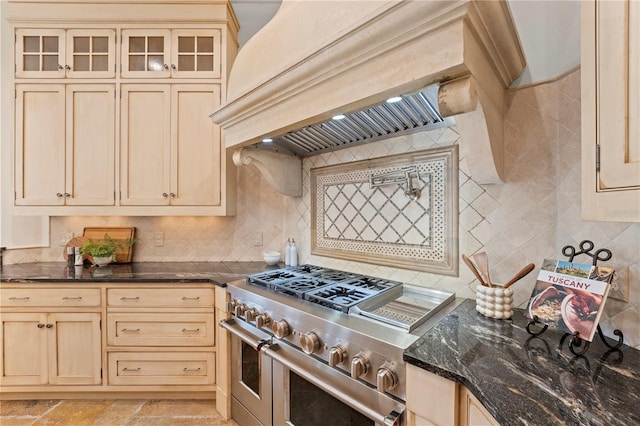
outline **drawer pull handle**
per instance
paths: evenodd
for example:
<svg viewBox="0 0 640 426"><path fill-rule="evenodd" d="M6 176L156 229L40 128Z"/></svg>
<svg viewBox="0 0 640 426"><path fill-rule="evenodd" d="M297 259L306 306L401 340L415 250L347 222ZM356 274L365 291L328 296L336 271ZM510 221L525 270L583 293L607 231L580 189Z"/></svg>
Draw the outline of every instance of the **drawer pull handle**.
<svg viewBox="0 0 640 426"><path fill-rule="evenodd" d="M66 297L62 297L62 299L66 301L71 300L82 300L82 296L74 297L64 296Z"/></svg>
<svg viewBox="0 0 640 426"><path fill-rule="evenodd" d="M128 297L122 296L120 299L120 300L125 301L137 301L141 298L137 296L135 297Z"/></svg>
<svg viewBox="0 0 640 426"><path fill-rule="evenodd" d="M125 367L121 370L124 372L137 372L141 371L141 369L140 367L136 368L129 368Z"/></svg>
<svg viewBox="0 0 640 426"><path fill-rule="evenodd" d="M9 300L14 301L26 301L30 300L30 297L28 296L24 296L26 297L9 297Z"/></svg>
<svg viewBox="0 0 640 426"><path fill-rule="evenodd" d="M140 332L140 328L136 329L131 329L123 328L121 331L121 332L126 333L138 333Z"/></svg>
<svg viewBox="0 0 640 426"><path fill-rule="evenodd" d="M182 332L183 333L199 333L200 329L199 328L195 329L184 329L183 327Z"/></svg>
<svg viewBox="0 0 640 426"><path fill-rule="evenodd" d="M201 368L200 367L196 368L191 368L191 369L187 367L186 366L183 370L183 372L197 372L201 370Z"/></svg>
<svg viewBox="0 0 640 426"><path fill-rule="evenodd" d="M192 300L197 301L201 298L199 296L193 297L189 297L183 296L182 299L184 301Z"/></svg>

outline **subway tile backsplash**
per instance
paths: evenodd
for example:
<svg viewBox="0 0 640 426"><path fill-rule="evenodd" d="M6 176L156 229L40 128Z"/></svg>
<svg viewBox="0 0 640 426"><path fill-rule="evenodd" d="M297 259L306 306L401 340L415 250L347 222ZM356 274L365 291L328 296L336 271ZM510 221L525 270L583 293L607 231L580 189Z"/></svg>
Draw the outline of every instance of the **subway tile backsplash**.
<svg viewBox="0 0 640 426"><path fill-rule="evenodd" d="M516 306L524 307L535 282L535 276L543 258L559 257L563 246L591 238L598 247L608 247L613 253L612 264L628 266L629 302L609 299L601 323L607 335L616 327L624 331L627 343L640 349L640 224L583 222L580 217L580 121L580 71L575 71L556 81L513 90L508 93L505 129L506 184L479 185L469 173L466 164L474 159L464 157L464 149L460 150L459 196L459 251L468 255L481 250L488 253L492 276L497 282L505 281L527 263L535 262L537 269L513 287ZM303 162L303 198L295 199L280 195L271 188L252 165L238 169L238 215L230 218L205 217L167 218L147 217L51 217L51 247L41 249L7 250L4 257L5 263L63 260L63 248L57 244L66 233L81 234L84 226L137 226L137 242L134 261L217 261L262 260L261 252L267 249L282 250L287 237L295 237L301 261L453 291L460 297L475 298L473 274L463 265L458 276L453 277L310 255L310 231L311 217L310 186L310 168L318 167L457 144L462 147L473 140L462 140L453 128L444 128L395 138L307 158ZM157 230L165 233L163 246L155 246L153 235ZM264 246L253 246L256 232L263 232Z"/></svg>

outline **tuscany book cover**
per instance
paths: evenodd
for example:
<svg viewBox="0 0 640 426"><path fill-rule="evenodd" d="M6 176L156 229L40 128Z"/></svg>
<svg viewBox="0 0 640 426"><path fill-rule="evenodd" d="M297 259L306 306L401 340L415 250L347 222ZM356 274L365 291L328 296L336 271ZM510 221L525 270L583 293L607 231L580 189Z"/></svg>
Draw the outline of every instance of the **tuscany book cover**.
<svg viewBox="0 0 640 426"><path fill-rule="evenodd" d="M537 316L539 321L549 326L572 334L577 332L579 338L590 342L593 338L609 292L614 274L614 270L610 268L559 260L545 259L540 271L530 299L526 315L530 318Z"/></svg>

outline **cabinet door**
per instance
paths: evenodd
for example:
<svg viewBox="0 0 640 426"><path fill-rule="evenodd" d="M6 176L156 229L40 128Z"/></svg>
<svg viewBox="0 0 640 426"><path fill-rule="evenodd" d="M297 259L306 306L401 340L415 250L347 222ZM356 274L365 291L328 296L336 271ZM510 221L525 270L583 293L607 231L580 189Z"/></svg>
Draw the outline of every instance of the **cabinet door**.
<svg viewBox="0 0 640 426"><path fill-rule="evenodd" d="M115 205L115 86L109 83L101 85L69 85L66 90L66 123L66 133L67 137L66 150L66 193L71 195L66 198L66 205Z"/></svg>
<svg viewBox="0 0 640 426"><path fill-rule="evenodd" d="M78 29L76 30L68 30L66 34L66 50L67 56L66 65L68 66L66 76L74 78L110 78L115 77L115 31L111 29L90 29L82 30Z"/></svg>
<svg viewBox="0 0 640 426"><path fill-rule="evenodd" d="M45 326L47 319L47 315L43 313L3 313L0 317L1 326L0 333L0 381L1 385L41 385L48 383L47 364L48 360L47 347L47 334Z"/></svg>
<svg viewBox="0 0 640 426"><path fill-rule="evenodd" d="M121 160L120 164L121 176L121 205L168 205L170 188L170 127L171 110L169 85L121 85Z"/></svg>
<svg viewBox="0 0 640 426"><path fill-rule="evenodd" d="M122 31L122 76L128 78L163 78L170 77L171 71L169 65L171 56L170 52L171 34L169 30L152 30L126 29Z"/></svg>
<svg viewBox="0 0 640 426"><path fill-rule="evenodd" d="M172 111L171 194L176 195L170 199L172 205L214 206L220 204L221 198L221 143L219 126L215 125L209 117L210 113L218 108L220 101L220 85L192 85L172 85Z"/></svg>
<svg viewBox="0 0 640 426"><path fill-rule="evenodd" d="M65 189L65 90L64 85L35 85L20 85L16 85L16 117L15 140L16 155L15 168L15 205L63 205Z"/></svg>
<svg viewBox="0 0 640 426"><path fill-rule="evenodd" d="M67 385L88 385L101 383L101 346L100 313L50 313L48 317L47 326L51 326L48 330L49 362L49 380L50 384Z"/></svg>
<svg viewBox="0 0 640 426"><path fill-rule="evenodd" d="M640 222L640 2L627 0L614 2L598 1L586 1L582 3L582 139L583 220L631 221Z"/></svg>
<svg viewBox="0 0 640 426"><path fill-rule="evenodd" d="M464 386L460 386L460 426L496 426L499 424L486 409L482 405Z"/></svg>
<svg viewBox="0 0 640 426"><path fill-rule="evenodd" d="M172 31L171 58L171 76L185 78L221 78L221 34L220 30L214 29L209 30L176 30Z"/></svg>
<svg viewBox="0 0 640 426"><path fill-rule="evenodd" d="M15 72L16 77L21 78L64 78L65 74L65 47L64 38L65 34L63 29L16 29L16 56L15 61L16 65Z"/></svg>

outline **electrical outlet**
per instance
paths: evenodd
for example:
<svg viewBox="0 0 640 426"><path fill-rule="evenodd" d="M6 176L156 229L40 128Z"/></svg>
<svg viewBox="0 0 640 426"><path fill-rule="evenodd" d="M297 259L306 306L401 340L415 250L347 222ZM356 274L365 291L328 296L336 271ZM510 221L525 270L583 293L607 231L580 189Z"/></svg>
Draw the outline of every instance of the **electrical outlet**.
<svg viewBox="0 0 640 426"><path fill-rule="evenodd" d="M629 266L612 265L610 267L615 270L614 278L612 282L611 289L608 297L614 299L619 300L625 302L629 302ZM603 265L610 266L605 264Z"/></svg>
<svg viewBox="0 0 640 426"><path fill-rule="evenodd" d="M60 246L65 246L74 236L72 232L66 232L61 235L59 243Z"/></svg>
<svg viewBox="0 0 640 426"><path fill-rule="evenodd" d="M254 246L262 246L263 244L263 234L262 232L258 232L254 234Z"/></svg>
<svg viewBox="0 0 640 426"><path fill-rule="evenodd" d="M162 231L158 231L154 233L154 246L157 247L163 247L164 245L164 235Z"/></svg>

